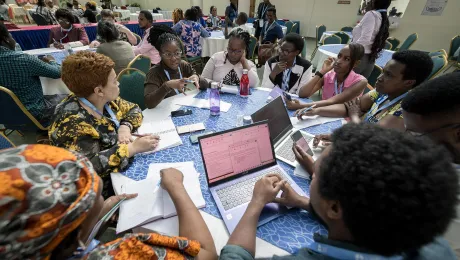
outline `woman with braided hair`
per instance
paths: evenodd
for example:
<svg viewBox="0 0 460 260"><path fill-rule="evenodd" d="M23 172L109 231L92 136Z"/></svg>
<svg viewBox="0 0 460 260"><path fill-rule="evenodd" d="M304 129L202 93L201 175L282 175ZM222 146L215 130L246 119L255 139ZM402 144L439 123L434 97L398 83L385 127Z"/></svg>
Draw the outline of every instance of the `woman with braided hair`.
<svg viewBox="0 0 460 260"><path fill-rule="evenodd" d="M237 28L230 33L229 38L228 46L226 51L216 53L210 58L205 67L201 76L209 82L218 82L223 81L223 84L230 85L239 85L243 70L244 69L248 69L249 83L249 87L256 87L259 81L256 67L254 63L247 59L249 52L250 33L240 28Z"/></svg>
<svg viewBox="0 0 460 260"><path fill-rule="evenodd" d="M356 73L360 74L366 78L368 78L372 72L376 60L385 46L385 42L389 35L389 22L387 10L391 3L391 0L370 0L371 8L364 16L358 25L353 30L353 42L363 45L365 49L365 54L360 63L354 70Z"/></svg>
<svg viewBox="0 0 460 260"><path fill-rule="evenodd" d="M171 31L167 32L165 27L165 30L161 32L157 32L151 31L151 35L148 39L149 43L153 45L159 52L161 58L161 62L151 68L147 75L144 90L144 97L147 108L154 108L165 98L173 96L181 93L185 95L185 88L187 84L191 84L198 88L202 86L206 89L206 85L204 81L203 84L198 83L200 80L192 66L188 62L181 60L182 54L181 42L177 35ZM189 83L186 81L191 81L194 83Z"/></svg>

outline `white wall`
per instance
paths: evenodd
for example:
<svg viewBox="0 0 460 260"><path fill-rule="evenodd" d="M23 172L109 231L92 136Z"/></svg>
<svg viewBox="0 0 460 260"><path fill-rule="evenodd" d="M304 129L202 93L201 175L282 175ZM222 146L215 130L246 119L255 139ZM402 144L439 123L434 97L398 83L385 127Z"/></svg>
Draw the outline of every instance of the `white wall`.
<svg viewBox="0 0 460 260"><path fill-rule="evenodd" d="M389 8L388 7L389 12L394 6L396 8L398 12L403 12L403 17L408 5L411 0L398 0L393 0ZM418 1L416 0L412 0L413 1Z"/></svg>

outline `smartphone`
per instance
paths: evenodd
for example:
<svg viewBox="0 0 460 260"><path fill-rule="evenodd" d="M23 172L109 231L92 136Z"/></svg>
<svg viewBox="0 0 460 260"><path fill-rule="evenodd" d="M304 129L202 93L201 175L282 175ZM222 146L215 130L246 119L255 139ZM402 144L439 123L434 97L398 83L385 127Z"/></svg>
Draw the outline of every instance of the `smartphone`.
<svg viewBox="0 0 460 260"><path fill-rule="evenodd" d="M199 137L214 133L213 131L209 131L204 133L193 135L191 135L190 138L191 143L194 144L198 143L198 139Z"/></svg>
<svg viewBox="0 0 460 260"><path fill-rule="evenodd" d="M39 55L37 56L40 60L41 59L47 56L48 55Z"/></svg>
<svg viewBox="0 0 460 260"><path fill-rule="evenodd" d="M283 94L286 99L286 100L291 101L292 101L292 97L288 94L289 93L283 92Z"/></svg>
<svg viewBox="0 0 460 260"><path fill-rule="evenodd" d="M295 145L297 145L302 148L305 152L311 156L313 156L313 153L308 143L300 131L296 131L295 133L291 135L291 139L292 139Z"/></svg>
<svg viewBox="0 0 460 260"><path fill-rule="evenodd" d="M185 110L181 110L173 111L171 113L171 117L178 117L187 115L191 115L192 114L192 110L190 109L183 109Z"/></svg>

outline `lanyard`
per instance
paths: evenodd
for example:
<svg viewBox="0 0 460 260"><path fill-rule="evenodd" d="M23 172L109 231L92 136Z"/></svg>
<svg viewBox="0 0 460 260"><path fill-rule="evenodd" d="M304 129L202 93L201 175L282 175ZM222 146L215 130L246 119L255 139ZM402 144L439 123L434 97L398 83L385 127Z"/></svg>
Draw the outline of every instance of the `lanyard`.
<svg viewBox="0 0 460 260"><path fill-rule="evenodd" d="M310 249L322 255L330 257L335 259L354 260L401 260L404 258L398 254L398 256L386 257L381 256L368 253L364 253L356 252L342 248L335 247L327 244L317 243L319 242L314 242L306 246Z"/></svg>
<svg viewBox="0 0 460 260"><path fill-rule="evenodd" d="M119 128L120 124L114 113L110 107L109 108L108 104L105 104L104 106L111 118L108 118L110 120L115 124L117 129ZM94 111L103 117L107 117L100 111L90 102L85 98L79 98L79 100L89 107Z"/></svg>
<svg viewBox="0 0 460 260"><path fill-rule="evenodd" d="M171 80L170 74L169 73L165 68L164 71L169 81ZM179 65L178 70L180 75L180 79L182 79L182 75L181 70ZM177 95L178 93L179 95L179 91L176 89L174 89Z"/></svg>
<svg viewBox="0 0 460 260"><path fill-rule="evenodd" d="M293 64L291 68L283 72L283 78L282 87L284 91L288 91L289 89L289 85L290 77L292 70L296 64L296 57L293 62Z"/></svg>
<svg viewBox="0 0 460 260"><path fill-rule="evenodd" d="M266 12L269 7L270 6L265 4L263 5L266 7L262 8L261 16L260 17L261 19L265 19L264 16Z"/></svg>
<svg viewBox="0 0 460 260"><path fill-rule="evenodd" d="M385 105L381 107L379 107L381 104L385 102L388 98L387 94L379 98L376 102L376 110L375 108L369 111L366 115L364 122L375 123L375 115L379 113L381 111L385 109L393 106L398 102L404 98L408 93L404 93Z"/></svg>
<svg viewBox="0 0 460 260"><path fill-rule="evenodd" d="M277 23L276 21L272 22L272 23L269 27L268 24L268 20L266 23L267 27L266 25L264 33L264 38L266 38L267 34L267 32L271 30L275 25Z"/></svg>
<svg viewBox="0 0 460 260"><path fill-rule="evenodd" d="M61 32L65 32L66 33L59 41L62 45L62 40L68 37L68 33L73 29L73 25L70 25L72 26L68 29L65 30L61 28L63 27L59 28L61 29Z"/></svg>
<svg viewBox="0 0 460 260"><path fill-rule="evenodd" d="M343 91L343 90L345 79L342 83L339 89L338 86L338 82L337 77L336 75L334 83L335 85L335 93L333 94L337 95L342 93Z"/></svg>

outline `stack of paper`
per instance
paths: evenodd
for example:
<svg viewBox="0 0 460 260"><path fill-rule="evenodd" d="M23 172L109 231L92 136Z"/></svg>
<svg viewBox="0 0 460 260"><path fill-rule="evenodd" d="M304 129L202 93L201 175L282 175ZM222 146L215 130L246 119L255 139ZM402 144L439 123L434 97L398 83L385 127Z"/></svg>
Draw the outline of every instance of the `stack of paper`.
<svg viewBox="0 0 460 260"><path fill-rule="evenodd" d="M175 102L177 106L178 105L187 106L200 108L205 109L210 109L209 101L204 99L198 99L195 98L191 99L181 99ZM227 102L221 101L220 102L220 111L223 112L228 112L228 111L231 107L232 104Z"/></svg>
<svg viewBox="0 0 460 260"><path fill-rule="evenodd" d="M298 120L297 117L291 117L290 119L292 124L294 128L299 129L301 129L317 125L325 124L326 123L341 120L343 120L343 118L333 118L317 116L305 116L304 115L303 120Z"/></svg>
<svg viewBox="0 0 460 260"><path fill-rule="evenodd" d="M158 219L171 217L177 215L176 209L168 192L161 188L155 188L160 180L160 170L167 168L175 168L182 172L184 176L183 183L188 194L197 208L203 208L206 204L202 194L199 179L199 173L195 170L193 162L185 162L183 163L169 163L151 164L149 168L148 174L146 179L141 181L133 181L126 184L122 187L122 192L128 194L133 193L137 193L139 197L125 201L121 204L119 218L116 231L118 233L122 232L140 225L146 224Z"/></svg>
<svg viewBox="0 0 460 260"><path fill-rule="evenodd" d="M155 134L161 137L158 145L154 152L174 147L178 146L183 144L181 139L176 130L176 128L171 118L169 118L164 120L150 123L144 123L139 127L138 132L140 134Z"/></svg>

